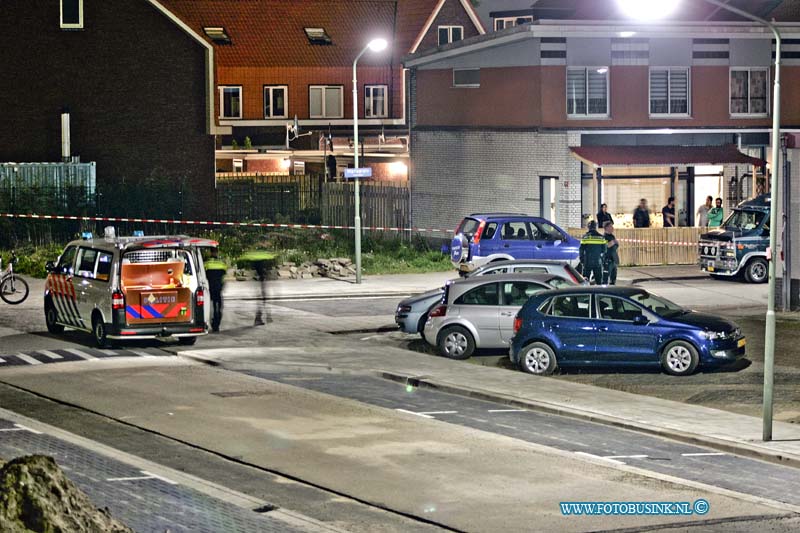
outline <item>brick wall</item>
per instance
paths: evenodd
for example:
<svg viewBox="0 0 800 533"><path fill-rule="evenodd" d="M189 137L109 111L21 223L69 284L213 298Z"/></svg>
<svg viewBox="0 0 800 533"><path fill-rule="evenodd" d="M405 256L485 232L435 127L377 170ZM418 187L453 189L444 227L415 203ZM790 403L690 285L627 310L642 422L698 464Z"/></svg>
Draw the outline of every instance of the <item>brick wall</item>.
<svg viewBox="0 0 800 533"><path fill-rule="evenodd" d="M581 198L580 165L570 154L568 144L580 145L580 134L507 131L488 131L451 130L435 131L416 129L412 133L412 221L414 226L423 228L454 229L463 216L472 212L501 211L522 212L536 215L540 214L540 176L555 176L559 178L558 186L556 223L564 227L580 226L581 215Z"/></svg>
<svg viewBox="0 0 800 533"><path fill-rule="evenodd" d="M439 13L426 34L421 41L417 51L424 51L438 46L438 25L455 26L463 26L463 38L473 37L479 34L468 14L459 0L446 0Z"/></svg>
<svg viewBox="0 0 800 533"><path fill-rule="evenodd" d="M145 0L85 0L84 5L84 30L64 31L59 28L59 2L52 0L7 3L0 21L0 31L9 44L0 55L0 69L8 80L0 91L0 161L36 162L61 161L60 113L65 106L70 109L72 152L86 162L96 161L98 186L122 182L137 183L151 177L184 178L191 193L193 213L209 212L214 206L214 138L206 133L205 57L204 48Z"/></svg>

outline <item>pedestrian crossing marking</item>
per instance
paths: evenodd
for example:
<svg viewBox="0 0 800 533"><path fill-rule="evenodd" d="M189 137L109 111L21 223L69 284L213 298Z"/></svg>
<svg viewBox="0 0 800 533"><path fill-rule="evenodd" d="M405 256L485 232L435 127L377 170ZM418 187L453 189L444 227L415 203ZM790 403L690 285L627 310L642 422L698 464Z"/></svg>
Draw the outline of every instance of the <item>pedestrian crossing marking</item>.
<svg viewBox="0 0 800 533"><path fill-rule="evenodd" d="M23 353L18 353L13 355L16 357L27 363L31 365L38 365L42 364L42 362L34 358Z"/></svg>
<svg viewBox="0 0 800 533"><path fill-rule="evenodd" d="M25 365L37 365L66 362L95 361L114 358L134 357L144 359L151 359L163 356L174 356L174 354L155 349L152 353L142 350L131 350L127 349L111 350L64 348L49 350L30 350L23 352L0 354L0 368Z"/></svg>
<svg viewBox="0 0 800 533"><path fill-rule="evenodd" d="M86 360L97 359L97 357L77 349L66 348L63 350Z"/></svg>

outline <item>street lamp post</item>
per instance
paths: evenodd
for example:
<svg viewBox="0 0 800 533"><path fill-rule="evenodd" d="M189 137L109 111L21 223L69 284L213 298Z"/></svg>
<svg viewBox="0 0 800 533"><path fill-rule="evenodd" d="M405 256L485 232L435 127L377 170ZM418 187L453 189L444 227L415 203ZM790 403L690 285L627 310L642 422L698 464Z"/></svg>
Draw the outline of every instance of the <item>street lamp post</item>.
<svg viewBox="0 0 800 533"><path fill-rule="evenodd" d="M354 164L355 168L359 168L359 145L358 122L358 95L357 72L357 63L361 56L369 50L375 52L379 52L387 48L388 44L386 39L374 39L367 44L356 57L353 62L353 118L354 140L353 144L354 152ZM356 284L360 284L362 280L361 257L361 224L360 201L360 178L356 177L354 186L355 206L355 219L354 221L355 231Z"/></svg>
<svg viewBox="0 0 800 533"><path fill-rule="evenodd" d="M780 204L778 199L781 190L779 164L778 166L780 135L780 77L781 37L779 31L775 25L746 11L729 5L726 0L703 0L713 5L763 25L770 29L775 38L774 78L772 108L772 131L771 135L772 153L771 159L772 181L770 189L771 200L770 221L768 292L768 306L766 314L763 403L762 440L767 441L772 440L773 402L775 331L776 324L775 307L775 288L777 229L777 209ZM650 18L663 17L676 7L679 0L651 0L647 3L643 0L618 0L620 6L633 16ZM645 4L653 8L648 17L643 9Z"/></svg>

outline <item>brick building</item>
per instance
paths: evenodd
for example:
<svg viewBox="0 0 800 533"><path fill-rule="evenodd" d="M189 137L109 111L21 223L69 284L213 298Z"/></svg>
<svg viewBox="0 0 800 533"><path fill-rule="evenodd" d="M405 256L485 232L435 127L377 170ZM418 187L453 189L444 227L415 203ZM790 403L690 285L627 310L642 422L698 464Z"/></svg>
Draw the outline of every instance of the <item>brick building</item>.
<svg viewBox="0 0 800 533"><path fill-rule="evenodd" d="M194 203L186 206L188 213L206 212L213 203L214 169L213 151L216 126L212 119L213 48L154 0L36 0L5 3L0 29L8 44L0 57L0 68L7 80L0 94L0 113L4 118L0 133L0 161L43 162L62 161L61 113L69 113L71 147L68 155L96 163L98 187L124 183L140 183L155 177L183 183L194 192Z"/></svg>
<svg viewBox="0 0 800 533"><path fill-rule="evenodd" d="M360 137L366 162L378 179L407 179L408 137L406 74L401 61L405 55L485 33L468 0L304 0L298 3L281 0L163 0L166 6L212 45L216 53L215 120L230 132L217 138L217 169L224 171L290 172L337 176L353 161L352 61L372 38L384 37L390 45L383 53L366 53L358 63L359 121ZM289 130L296 118L300 131ZM247 138L252 146L242 151Z"/></svg>
<svg viewBox="0 0 800 533"><path fill-rule="evenodd" d="M771 122L772 36L766 28L724 16L712 9L694 10L662 24L645 24L615 19L614 2L573 0L558 5L573 7L558 12L566 18L533 20L406 58L411 86L411 171L413 223L416 227L451 228L468 212L502 210L540 214L566 227L579 227L596 214L600 203L608 203L610 212L625 226L640 197L648 199L660 226L660 210L669 196L676 196L679 224L692 226L697 206L709 195L722 197L726 208L769 187L766 173ZM779 24L784 35L781 110L782 131L791 134L800 128L800 102L789 89L800 76L800 26L789 22ZM762 2L749 2L781 20L797 20L790 7ZM533 7L553 7L543 0Z"/></svg>

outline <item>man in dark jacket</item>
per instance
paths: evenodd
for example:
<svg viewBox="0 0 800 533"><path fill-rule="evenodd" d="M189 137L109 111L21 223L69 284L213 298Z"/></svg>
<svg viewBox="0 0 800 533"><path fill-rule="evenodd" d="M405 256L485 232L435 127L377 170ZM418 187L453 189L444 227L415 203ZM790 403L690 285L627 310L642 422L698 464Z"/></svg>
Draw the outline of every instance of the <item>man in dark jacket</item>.
<svg viewBox="0 0 800 533"><path fill-rule="evenodd" d="M597 230L597 225L595 221L590 221L588 225L588 230L581 240L579 252L583 276L593 284L601 284L603 275L603 267L607 245L607 243L603 236Z"/></svg>
<svg viewBox="0 0 800 533"><path fill-rule="evenodd" d="M650 227L650 212L647 206L647 200L643 198L640 201L639 206L635 210L633 214L633 222L635 228L645 228Z"/></svg>
<svg viewBox="0 0 800 533"><path fill-rule="evenodd" d="M607 244L604 266L603 285L616 285L617 268L620 261L618 251L619 247L619 243L614 235L614 229L613 222L606 222L604 226L604 238Z"/></svg>
<svg viewBox="0 0 800 533"><path fill-rule="evenodd" d="M210 252L211 256L205 263L206 278L209 284L209 289L212 306L212 313L211 326L213 332L218 332L221 323L223 306L222 299L222 292L224 284L224 279L227 269L226 264L218 258L218 248L212 248Z"/></svg>

